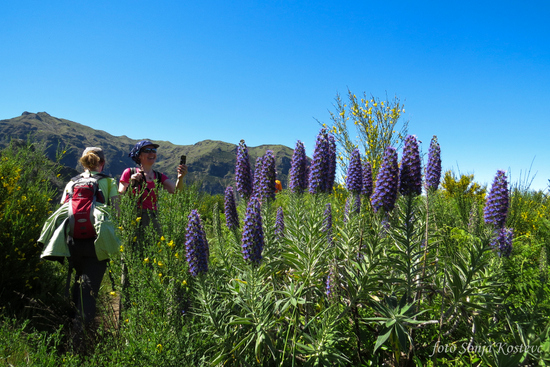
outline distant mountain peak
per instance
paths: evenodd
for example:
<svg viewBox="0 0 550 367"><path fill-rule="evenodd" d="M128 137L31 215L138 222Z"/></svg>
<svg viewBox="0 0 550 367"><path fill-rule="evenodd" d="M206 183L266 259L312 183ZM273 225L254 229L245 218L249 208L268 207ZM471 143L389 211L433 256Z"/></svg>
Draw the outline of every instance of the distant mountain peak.
<svg viewBox="0 0 550 367"><path fill-rule="evenodd" d="M97 146L102 147L107 158L106 173L118 178L125 168L135 166L127 154L138 140L131 139L126 136L114 136L104 131L94 129L76 122L51 116L46 112L35 113L26 111L20 116L4 120L0 119L0 149L6 146L14 139L20 139L24 141L31 135L33 140L42 142L46 148L46 153L53 161L60 151L65 151L60 163L72 170L83 171L78 161L84 148L88 146ZM187 155L187 162L189 170L185 181L198 183L203 190L212 194L223 194L227 186L234 184L234 175L237 145L227 142L212 140L204 140L191 145L178 145L165 141L154 140L160 146L157 163L154 168L174 179L181 154ZM286 187L293 149L282 145L263 145L256 147L248 147L252 166L256 157L265 154L266 149L275 150L277 177Z"/></svg>

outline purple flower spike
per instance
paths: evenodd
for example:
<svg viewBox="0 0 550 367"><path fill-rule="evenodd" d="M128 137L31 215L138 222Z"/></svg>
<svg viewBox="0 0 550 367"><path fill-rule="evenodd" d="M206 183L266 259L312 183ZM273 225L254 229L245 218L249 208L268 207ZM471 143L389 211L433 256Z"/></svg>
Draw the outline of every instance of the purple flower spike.
<svg viewBox="0 0 550 367"><path fill-rule="evenodd" d="M440 147L436 136L434 135L431 141L428 156L428 161L426 169L426 187L428 191L433 191L437 190L440 182L441 176L441 168Z"/></svg>
<svg viewBox="0 0 550 367"><path fill-rule="evenodd" d="M363 186L363 174L362 169L361 158L359 150L355 149L352 153L348 169L346 183L347 189L354 194L358 195L361 193Z"/></svg>
<svg viewBox="0 0 550 367"><path fill-rule="evenodd" d="M236 168L235 173L236 187L236 191L244 198L248 199L252 194L252 173L249 159L248 150L244 140L241 140L237 149Z"/></svg>
<svg viewBox="0 0 550 367"><path fill-rule="evenodd" d="M234 197L233 188L230 186L228 186L225 191L225 196L224 207L225 211L226 223L227 227L231 230L239 227L239 220Z"/></svg>
<svg viewBox="0 0 550 367"><path fill-rule="evenodd" d="M295 149L292 158L290 172L290 182L289 186L292 193L302 193L306 190L307 186L307 174L308 172L307 159L304 146L301 141L297 141Z"/></svg>
<svg viewBox="0 0 550 367"><path fill-rule="evenodd" d="M256 158L255 169L253 175L253 184L252 197L257 198L258 198L260 194L260 189L261 183L263 157L261 156L260 156Z"/></svg>
<svg viewBox="0 0 550 367"><path fill-rule="evenodd" d="M509 203L509 195L507 182L507 178L504 171L498 170L486 201L486 205L484 209L484 218L486 223L494 225L496 229L504 227L507 218Z"/></svg>
<svg viewBox="0 0 550 367"><path fill-rule="evenodd" d="M260 188L259 192L261 201L268 200L275 200L275 180L276 178L275 157L272 150L267 150L262 160L262 164L260 182Z"/></svg>
<svg viewBox="0 0 550 367"><path fill-rule="evenodd" d="M264 239L261 214L260 209L260 202L256 199L251 199L249 202L247 207L242 236L242 250L243 258L247 261L249 261L253 264L257 265L261 262L264 245Z"/></svg>
<svg viewBox="0 0 550 367"><path fill-rule="evenodd" d="M385 151L380 169L377 176L375 191L371 198L372 205L375 212L382 208L386 213L393 210L396 201L398 188L398 176L399 172L398 167L398 161L396 149L392 147L387 147Z"/></svg>
<svg viewBox="0 0 550 367"><path fill-rule="evenodd" d="M275 232L275 236L280 239L285 237L284 236L285 225L284 222L284 215L282 207L278 207L276 217Z"/></svg>
<svg viewBox="0 0 550 367"><path fill-rule="evenodd" d="M331 265L329 268L329 272L327 276L326 283L326 290L325 292L328 300L333 301L338 297L337 280L337 275L336 271L335 266Z"/></svg>
<svg viewBox="0 0 550 367"><path fill-rule="evenodd" d="M491 246L496 249L500 257L505 256L503 257L508 257L511 255L513 238L513 230L505 227L502 227L496 234L495 239L491 242Z"/></svg>
<svg viewBox="0 0 550 367"><path fill-rule="evenodd" d="M362 194L369 198L372 196L373 189L372 170L372 166L370 162L366 161L365 162L363 166L363 185Z"/></svg>
<svg viewBox="0 0 550 367"><path fill-rule="evenodd" d="M325 232L329 246L333 244L332 233L332 208L331 203L327 203L325 207L324 218L323 222L322 231Z"/></svg>
<svg viewBox="0 0 550 367"><path fill-rule="evenodd" d="M199 214L196 210L192 210L188 217L188 222L185 245L186 249L186 259L189 265L189 270L192 276L197 276L208 271L209 246L203 229Z"/></svg>
<svg viewBox="0 0 550 367"><path fill-rule="evenodd" d="M312 162L310 167L309 184L309 191L311 194L315 194L327 192L327 186L329 170L329 160L330 156L328 135L325 129L321 129L320 133L318 134L314 151Z"/></svg>
<svg viewBox="0 0 550 367"><path fill-rule="evenodd" d="M421 194L422 190L422 182L421 163L418 144L416 137L413 135L408 135L405 140L401 165L399 192L403 195L409 195L416 196Z"/></svg>

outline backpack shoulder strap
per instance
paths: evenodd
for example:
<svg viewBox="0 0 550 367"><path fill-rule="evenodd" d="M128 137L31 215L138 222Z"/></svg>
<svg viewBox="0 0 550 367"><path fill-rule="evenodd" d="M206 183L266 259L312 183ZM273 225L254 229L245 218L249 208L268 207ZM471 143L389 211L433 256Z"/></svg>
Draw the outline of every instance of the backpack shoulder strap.
<svg viewBox="0 0 550 367"><path fill-rule="evenodd" d="M157 183L159 186L162 182L162 174L160 172L153 170L154 173L156 178Z"/></svg>
<svg viewBox="0 0 550 367"><path fill-rule="evenodd" d="M83 174L83 173L80 174L71 178L70 180L74 182L75 181L79 180L80 178L84 177Z"/></svg>

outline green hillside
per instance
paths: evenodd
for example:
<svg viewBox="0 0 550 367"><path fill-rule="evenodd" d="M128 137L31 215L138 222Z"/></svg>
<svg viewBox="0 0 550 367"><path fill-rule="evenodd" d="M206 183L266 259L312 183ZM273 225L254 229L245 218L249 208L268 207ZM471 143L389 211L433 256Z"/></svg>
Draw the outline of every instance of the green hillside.
<svg viewBox="0 0 550 367"><path fill-rule="evenodd" d="M118 178L125 168L134 166L133 161L128 157L128 153L139 140L131 139L126 136L114 136L102 130L96 130L84 125L68 120L54 117L45 112L33 113L23 112L21 116L9 119L0 120L0 148L4 147L13 139L21 139L26 140L29 136L34 141L45 144L48 157L54 161L57 150L66 150L61 163L68 168L67 172L82 171L77 161L86 146L98 146L104 149L107 158L106 173ZM233 185L237 145L220 141L205 140L192 145L177 145L167 141L156 141L152 141L160 146L156 166L156 170L163 172L173 179L175 178L176 167L182 154L187 155L187 161L189 172L186 178L187 183L197 182L203 190L211 194L222 194L228 185ZM277 177L286 188L293 149L282 145L263 145L255 147L248 147L252 166L258 156L263 155L267 149L273 150L276 158Z"/></svg>

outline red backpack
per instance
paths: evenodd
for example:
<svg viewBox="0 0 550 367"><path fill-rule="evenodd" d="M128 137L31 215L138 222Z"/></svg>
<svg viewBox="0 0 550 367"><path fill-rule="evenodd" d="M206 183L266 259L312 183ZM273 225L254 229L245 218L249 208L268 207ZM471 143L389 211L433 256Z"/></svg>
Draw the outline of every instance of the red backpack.
<svg viewBox="0 0 550 367"><path fill-rule="evenodd" d="M107 178L111 176L100 173L88 176L83 174L72 178L68 190L64 203L69 203L69 208L68 216L69 220L70 236L75 239L88 239L96 237L96 232L94 226L94 221L93 211L97 202L101 203L105 203L105 198L99 186L98 181L103 178Z"/></svg>

